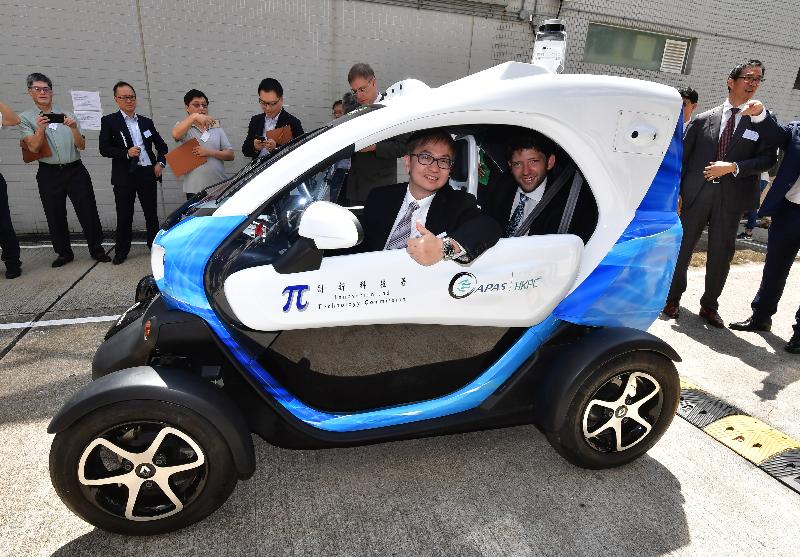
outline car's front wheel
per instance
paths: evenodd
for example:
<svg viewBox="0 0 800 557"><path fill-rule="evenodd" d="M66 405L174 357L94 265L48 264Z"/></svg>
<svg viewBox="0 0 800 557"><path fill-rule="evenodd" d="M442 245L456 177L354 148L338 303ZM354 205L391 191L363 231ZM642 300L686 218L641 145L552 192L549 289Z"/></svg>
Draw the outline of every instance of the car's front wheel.
<svg viewBox="0 0 800 557"><path fill-rule="evenodd" d="M201 416L184 407L160 401L125 401L100 408L88 414L54 437L50 453L50 475L57 494L70 509L83 519L102 529L122 534L145 535L169 532L201 520L219 507L229 496L236 484L237 476L230 451L223 437L213 425Z"/></svg>
<svg viewBox="0 0 800 557"><path fill-rule="evenodd" d="M575 393L562 427L547 434L549 441L566 459L578 466L595 469L608 468L623 465L637 458L649 450L667 429L675 414L680 396L679 378L673 363L666 357L650 351L638 351L619 356L599 366L590 373Z"/></svg>

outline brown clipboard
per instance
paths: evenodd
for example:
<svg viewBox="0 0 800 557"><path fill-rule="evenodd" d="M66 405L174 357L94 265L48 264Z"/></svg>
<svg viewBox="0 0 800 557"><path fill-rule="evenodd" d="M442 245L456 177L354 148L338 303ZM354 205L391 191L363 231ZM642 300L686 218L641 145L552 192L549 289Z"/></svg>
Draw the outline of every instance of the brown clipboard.
<svg viewBox="0 0 800 557"><path fill-rule="evenodd" d="M168 152L165 157L171 170L176 177L182 176L207 162L207 156L195 156L191 151L200 144L196 138L191 138L178 147Z"/></svg>
<svg viewBox="0 0 800 557"><path fill-rule="evenodd" d="M52 155L52 152L46 137L38 152L34 152L30 150L24 140L20 139L20 146L24 163L29 163Z"/></svg>
<svg viewBox="0 0 800 557"><path fill-rule="evenodd" d="M284 145L290 142L293 138L291 128L288 124L279 128L276 128L267 132L266 137L267 139L271 139L275 141L276 145Z"/></svg>

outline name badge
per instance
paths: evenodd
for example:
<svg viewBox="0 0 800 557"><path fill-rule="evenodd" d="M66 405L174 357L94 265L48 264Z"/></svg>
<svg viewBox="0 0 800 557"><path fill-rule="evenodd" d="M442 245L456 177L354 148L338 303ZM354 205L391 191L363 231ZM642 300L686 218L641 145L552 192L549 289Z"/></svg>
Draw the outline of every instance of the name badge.
<svg viewBox="0 0 800 557"><path fill-rule="evenodd" d="M153 135L152 134L150 130L145 130L143 133L143 137L145 138L149 138Z"/></svg>
<svg viewBox="0 0 800 557"><path fill-rule="evenodd" d="M52 130L57 130L58 128L58 123L49 123L47 127Z"/></svg>
<svg viewBox="0 0 800 557"><path fill-rule="evenodd" d="M204 142L207 142L210 137L210 133L209 131L204 131L200 137L200 140Z"/></svg>
<svg viewBox="0 0 800 557"><path fill-rule="evenodd" d="M746 129L744 132L742 137L749 140L753 141L757 141L759 138L759 134L754 130L750 129Z"/></svg>

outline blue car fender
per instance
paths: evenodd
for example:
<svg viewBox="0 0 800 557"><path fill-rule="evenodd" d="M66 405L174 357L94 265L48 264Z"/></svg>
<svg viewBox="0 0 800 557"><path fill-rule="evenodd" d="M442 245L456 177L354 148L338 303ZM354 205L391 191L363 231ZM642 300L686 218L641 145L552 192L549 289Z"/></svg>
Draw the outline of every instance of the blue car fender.
<svg viewBox="0 0 800 557"><path fill-rule="evenodd" d="M604 363L616 357L635 351L650 351L661 355L673 361L681 361L680 356L670 345L652 334L637 329L618 327L609 327L593 330L561 352L552 362L547 373L538 385L534 399L534 422L544 431L556 431L562 427L572 402L578 390L595 369Z"/></svg>
<svg viewBox="0 0 800 557"><path fill-rule="evenodd" d="M48 433L54 434L65 430L82 417L101 407L125 401L142 400L162 401L182 406L204 417L219 431L226 441L237 469L239 477L243 479L249 478L255 470L255 455L250 429L242 413L224 392L209 382L184 370L160 367L140 366L118 371L95 380L73 396L52 419L48 427Z"/></svg>

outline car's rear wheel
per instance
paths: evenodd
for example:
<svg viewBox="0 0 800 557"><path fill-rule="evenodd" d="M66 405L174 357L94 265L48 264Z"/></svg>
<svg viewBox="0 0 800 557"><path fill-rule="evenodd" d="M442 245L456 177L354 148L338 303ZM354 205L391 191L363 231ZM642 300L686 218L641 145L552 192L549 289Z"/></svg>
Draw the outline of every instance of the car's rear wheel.
<svg viewBox="0 0 800 557"><path fill-rule="evenodd" d="M237 476L230 451L223 437L213 425L196 413L178 405L157 401L128 401L103 407L88 414L54 437L50 455L50 474L55 490L64 503L81 518L102 529L128 535L147 535L173 531L202 519L218 508L228 497L236 484Z"/></svg>
<svg viewBox="0 0 800 557"><path fill-rule="evenodd" d="M556 431L547 432L548 440L567 460L581 467L596 469L620 466L637 458L649 450L667 429L675 414L680 396L679 378L673 363L667 357L648 351L640 351L621 355L599 366L589 374L574 395L562 427Z"/></svg>

